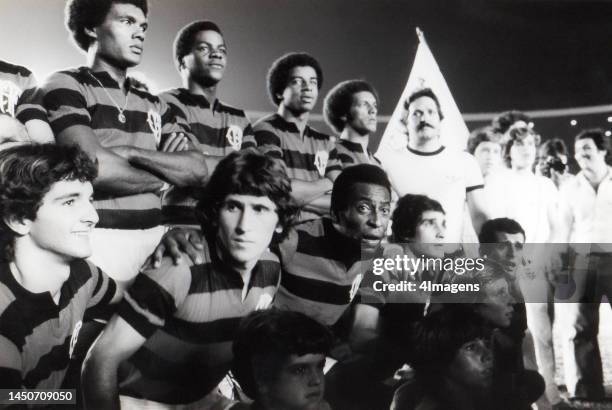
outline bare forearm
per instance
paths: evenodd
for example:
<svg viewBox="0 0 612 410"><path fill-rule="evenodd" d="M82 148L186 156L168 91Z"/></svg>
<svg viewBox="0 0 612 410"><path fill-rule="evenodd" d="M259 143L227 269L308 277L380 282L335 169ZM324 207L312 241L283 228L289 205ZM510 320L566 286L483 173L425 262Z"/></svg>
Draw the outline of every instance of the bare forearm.
<svg viewBox="0 0 612 410"><path fill-rule="evenodd" d="M204 185L208 177L208 167L206 157L201 153L194 150L175 152L160 152L135 148L130 154L129 162L139 167L141 167L161 177L170 183L177 186L199 186Z"/></svg>
<svg viewBox="0 0 612 410"><path fill-rule="evenodd" d="M329 214L331 205L331 194L325 194L316 198L310 202L304 205L304 209L318 214L325 215Z"/></svg>
<svg viewBox="0 0 612 410"><path fill-rule="evenodd" d="M106 152L101 152L97 155L99 166L98 176L94 181L94 187L99 191L105 192L114 196L119 196L130 195L148 192L155 192L162 188L164 182L159 178L148 171L136 168L123 158L112 153Z"/></svg>
<svg viewBox="0 0 612 410"><path fill-rule="evenodd" d="M333 185L330 179L323 178L318 180L309 182L296 179L291 179L292 193L293 197L297 200L300 205L306 205L312 203L318 198L323 196L332 189Z"/></svg>

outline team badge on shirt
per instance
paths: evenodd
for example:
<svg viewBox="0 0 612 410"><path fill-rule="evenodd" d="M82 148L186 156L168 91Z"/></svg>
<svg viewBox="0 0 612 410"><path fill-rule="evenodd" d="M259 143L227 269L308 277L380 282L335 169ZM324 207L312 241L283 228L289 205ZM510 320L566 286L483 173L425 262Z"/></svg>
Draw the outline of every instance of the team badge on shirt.
<svg viewBox="0 0 612 410"><path fill-rule="evenodd" d="M226 137L227 140L235 151L240 150L242 143L243 133L241 128L235 125L230 125L227 130Z"/></svg>
<svg viewBox="0 0 612 410"><path fill-rule="evenodd" d="M147 122L155 138L156 147L159 147L161 139L162 131L162 123L160 114L154 110L150 109L147 115Z"/></svg>
<svg viewBox="0 0 612 410"><path fill-rule="evenodd" d="M327 151L321 150L316 152L315 158L314 160L314 164L322 178L325 174L325 171L329 157L329 153Z"/></svg>
<svg viewBox="0 0 612 410"><path fill-rule="evenodd" d="M15 107L20 96L22 91L18 86L13 83L8 81L0 80L0 113L8 114L14 117L15 115Z"/></svg>
<svg viewBox="0 0 612 410"><path fill-rule="evenodd" d="M69 349L69 358L73 358L72 357L78 338L78 336L82 326L82 321L78 321L75 326L73 330L70 342Z"/></svg>
<svg viewBox="0 0 612 410"><path fill-rule="evenodd" d="M358 274L353 281L350 292L350 300L352 301L357 293L358 290L363 277L363 274Z"/></svg>

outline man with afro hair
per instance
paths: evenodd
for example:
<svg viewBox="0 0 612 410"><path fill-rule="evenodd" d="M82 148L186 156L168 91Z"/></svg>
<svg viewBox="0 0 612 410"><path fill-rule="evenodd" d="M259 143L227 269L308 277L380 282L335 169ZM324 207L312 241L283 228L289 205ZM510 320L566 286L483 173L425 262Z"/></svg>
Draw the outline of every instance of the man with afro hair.
<svg viewBox="0 0 612 410"><path fill-rule="evenodd" d="M327 168L327 174L333 181L343 168L361 163L367 163L379 165L380 161L369 151L368 147L370 135L376 132L377 126L377 116L379 99L376 91L372 85L363 80L347 80L336 85L325 97L323 111L326 122L339 134L340 140L336 142L335 149L338 160L336 164Z"/></svg>
<svg viewBox="0 0 612 410"><path fill-rule="evenodd" d="M254 124L255 137L259 150L282 160L286 166L288 174L292 181L292 189L294 197L303 208L302 220L314 219L329 213L332 181L325 177L326 168L334 164L337 159L330 155L334 145L333 139L329 136L319 132L308 125L309 115L317 101L318 94L323 82L323 74L319 62L308 53L289 53L276 60L269 69L267 81L268 90L271 100L278 108L276 113L262 118Z"/></svg>

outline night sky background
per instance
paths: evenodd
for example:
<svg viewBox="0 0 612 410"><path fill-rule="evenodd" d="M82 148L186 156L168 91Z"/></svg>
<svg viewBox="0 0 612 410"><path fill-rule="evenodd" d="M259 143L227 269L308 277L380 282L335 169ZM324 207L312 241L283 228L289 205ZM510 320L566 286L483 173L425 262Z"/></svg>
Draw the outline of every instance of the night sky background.
<svg viewBox="0 0 612 410"><path fill-rule="evenodd" d="M172 59L172 44L177 30L195 19L211 19L220 25L229 47L229 61L225 76L219 88L219 97L226 102L253 112L268 112L274 109L266 95L265 76L270 63L279 56L290 51L307 51L321 61L325 78L315 113L320 114L323 95L337 82L351 78L363 78L373 83L381 95L380 115L390 115L405 85L417 46L416 25L422 29L462 113L498 112L507 109L538 110L612 104L612 1L442 0L150 0L149 29L146 40L143 63L135 69L144 73L155 89L160 90L179 85L180 81ZM72 43L64 26L64 0L0 0L0 58L30 68L41 81L52 71L84 64L84 57ZM594 115L535 119L536 127L545 139L558 135L569 142L581 128L595 126L611 128L612 105L609 113ZM471 130L483 122L467 122ZM316 126L328 130L322 122L316 120ZM577 119L577 126L570 126L570 119ZM379 125L380 135L386 124Z"/></svg>

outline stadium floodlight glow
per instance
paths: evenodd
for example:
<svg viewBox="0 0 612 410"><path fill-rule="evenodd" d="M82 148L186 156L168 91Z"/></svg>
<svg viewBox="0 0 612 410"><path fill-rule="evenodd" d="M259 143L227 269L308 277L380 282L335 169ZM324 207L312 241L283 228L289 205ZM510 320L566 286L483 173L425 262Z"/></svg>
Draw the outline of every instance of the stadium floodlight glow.
<svg viewBox="0 0 612 410"><path fill-rule="evenodd" d="M571 127L572 126L576 126L577 125L577 121L574 119L573 118L570 122Z"/></svg>

